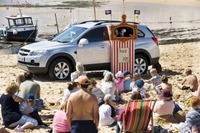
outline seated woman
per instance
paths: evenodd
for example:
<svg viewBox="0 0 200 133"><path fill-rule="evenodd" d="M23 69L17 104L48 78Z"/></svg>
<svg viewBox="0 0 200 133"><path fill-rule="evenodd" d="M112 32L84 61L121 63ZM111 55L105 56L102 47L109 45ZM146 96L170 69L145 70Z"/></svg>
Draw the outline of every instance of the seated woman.
<svg viewBox="0 0 200 133"><path fill-rule="evenodd" d="M16 83L12 82L10 83L9 83L6 89L6 93L2 94L0 100L2 111L3 122L6 127L12 128L16 127L14 130L17 132L22 132L26 129L31 129L35 128L38 124L37 120L36 120L25 115L22 115L19 109L19 103L23 102L24 100L24 99L20 97L15 95L16 91L20 88L19 87Z"/></svg>
<svg viewBox="0 0 200 133"><path fill-rule="evenodd" d="M116 125L117 119L116 114L116 110L114 109L118 109L117 108L112 100L111 96L112 95L109 94L105 95L104 100L104 104L103 104L99 107L99 111L100 123L102 126L109 126Z"/></svg>
<svg viewBox="0 0 200 133"><path fill-rule="evenodd" d="M97 84L96 80L93 78L90 79L91 84L92 85L88 87L88 91L96 96L99 104L103 102L103 99L105 95L104 94L101 89L96 86Z"/></svg>
<svg viewBox="0 0 200 133"><path fill-rule="evenodd" d="M172 99L172 95L170 90L169 89L166 89L162 90L162 91L159 97L160 99L160 101L157 101L154 108L154 113L155 115L153 116L158 116L169 115L173 115L173 113L175 106L174 101Z"/></svg>
<svg viewBox="0 0 200 133"><path fill-rule="evenodd" d="M77 91L78 90L77 85L77 83L75 82L71 82L67 84L67 88L64 90L64 96L63 96L61 101L61 105L65 103L65 102L69 97L71 94L72 93Z"/></svg>
<svg viewBox="0 0 200 133"><path fill-rule="evenodd" d="M53 133L70 133L71 129L70 128L66 117L66 113L67 101L64 101L66 102L62 105L61 106L61 107L58 111L57 109L55 115L54 113L53 122Z"/></svg>
<svg viewBox="0 0 200 133"><path fill-rule="evenodd" d="M118 122L116 123L118 123L116 127L116 133L119 133L120 131L120 126L122 126L123 117L123 113L124 115L127 107L125 105L125 108L124 106L118 116ZM135 91L134 91L130 98L132 99L130 100L141 100L142 98L142 97L139 92Z"/></svg>
<svg viewBox="0 0 200 133"><path fill-rule="evenodd" d="M121 99L119 95L118 94L116 85L115 81L114 76L111 72L106 72L104 77L101 81L100 86L101 89L105 95L108 94L110 94L112 98L113 101L119 102Z"/></svg>

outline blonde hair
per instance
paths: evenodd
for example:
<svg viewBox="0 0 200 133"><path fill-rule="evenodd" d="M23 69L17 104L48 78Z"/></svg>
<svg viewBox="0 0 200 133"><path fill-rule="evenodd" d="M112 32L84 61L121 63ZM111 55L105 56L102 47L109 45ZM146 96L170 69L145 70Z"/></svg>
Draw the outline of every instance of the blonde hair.
<svg viewBox="0 0 200 133"><path fill-rule="evenodd" d="M151 74L157 74L157 70L155 68L151 68L150 71Z"/></svg>
<svg viewBox="0 0 200 133"><path fill-rule="evenodd" d="M65 113L67 110L67 104L68 100L64 100L66 101L61 105L60 110L64 110Z"/></svg>
<svg viewBox="0 0 200 133"><path fill-rule="evenodd" d="M105 82L110 82L108 81L114 82L114 75L110 72L109 72L105 74L104 79Z"/></svg>
<svg viewBox="0 0 200 133"><path fill-rule="evenodd" d="M9 82L6 89L6 93L10 94L14 94L18 91L19 87L15 82Z"/></svg>
<svg viewBox="0 0 200 133"><path fill-rule="evenodd" d="M76 64L76 70L79 74L80 76L84 71L84 65L83 67L82 63L78 62Z"/></svg>

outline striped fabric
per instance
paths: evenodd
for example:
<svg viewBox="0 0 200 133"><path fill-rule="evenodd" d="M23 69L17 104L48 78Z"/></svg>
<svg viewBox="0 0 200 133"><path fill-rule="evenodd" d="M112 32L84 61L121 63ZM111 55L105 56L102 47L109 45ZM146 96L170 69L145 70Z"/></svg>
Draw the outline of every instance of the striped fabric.
<svg viewBox="0 0 200 133"><path fill-rule="evenodd" d="M132 40L123 41L119 40L111 40L111 69L112 73L117 73L119 71L124 71L129 70L130 72L134 72L134 56L135 58L134 43L136 41ZM126 58L122 61L122 57L120 55L120 50L125 50L127 52L128 56L127 61Z"/></svg>
<svg viewBox="0 0 200 133"><path fill-rule="evenodd" d="M125 126L125 130L128 132L141 131L146 131L147 128L150 120L150 118L152 114L153 109L156 101L154 100L133 100L135 101L131 101L127 107L126 113L124 115L125 120L122 121L126 122L124 126Z"/></svg>

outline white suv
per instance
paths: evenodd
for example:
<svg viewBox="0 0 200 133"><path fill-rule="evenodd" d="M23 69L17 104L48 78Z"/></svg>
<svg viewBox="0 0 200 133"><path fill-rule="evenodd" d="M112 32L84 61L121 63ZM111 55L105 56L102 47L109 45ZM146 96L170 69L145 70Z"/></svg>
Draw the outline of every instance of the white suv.
<svg viewBox="0 0 200 133"><path fill-rule="evenodd" d="M71 72L75 70L75 62L81 62L87 70L110 70L111 66L110 55L110 45L108 33L107 26L113 24L119 24L121 21L110 21L100 20L98 21L86 21L73 25L62 32L49 41L44 41L38 42L24 46L19 50L18 55L18 67L24 70L39 74L48 74L53 79L67 79ZM135 66L134 70L138 73L146 73L149 65L158 64L160 54L157 39L149 29L146 25L137 24L138 26L138 38L135 42Z"/></svg>

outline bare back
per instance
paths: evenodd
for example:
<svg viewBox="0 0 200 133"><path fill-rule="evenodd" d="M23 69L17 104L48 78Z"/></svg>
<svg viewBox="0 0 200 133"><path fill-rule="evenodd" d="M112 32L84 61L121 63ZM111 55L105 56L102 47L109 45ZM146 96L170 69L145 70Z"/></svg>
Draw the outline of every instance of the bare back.
<svg viewBox="0 0 200 133"><path fill-rule="evenodd" d="M95 110L98 110L98 102L96 97L94 97L96 96L87 92L82 89L80 89L80 90L72 94L71 95L68 102L71 102L69 103L71 106L70 105L71 109L71 120L94 120Z"/></svg>
<svg viewBox="0 0 200 133"><path fill-rule="evenodd" d="M196 91L198 87L198 81L196 76L192 74L190 76L189 74L186 78L186 81L188 85L189 85L191 90Z"/></svg>

